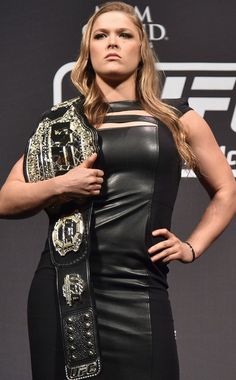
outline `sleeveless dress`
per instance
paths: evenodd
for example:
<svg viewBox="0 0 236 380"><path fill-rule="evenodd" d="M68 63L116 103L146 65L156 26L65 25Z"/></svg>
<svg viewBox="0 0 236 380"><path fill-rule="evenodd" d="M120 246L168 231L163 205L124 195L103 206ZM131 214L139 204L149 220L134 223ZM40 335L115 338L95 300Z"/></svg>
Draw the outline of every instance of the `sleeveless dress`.
<svg viewBox="0 0 236 380"><path fill-rule="evenodd" d="M152 237L152 230L160 228L171 228L171 217L178 189L181 171L181 162L170 130L153 116L143 114L140 104L135 101L121 101L111 103L102 128L98 128L100 152L96 165L104 171L104 181L100 195L94 198L93 216L91 226L91 249L90 260L91 276L95 297L102 366L102 372L94 378L100 380L179 380L179 369L172 313L167 291L168 287L167 279L168 267L165 263L153 263L148 252L149 247L163 239ZM55 281L55 272L50 260L47 242L31 284L28 302L28 322L33 380L66 380L62 347ZM191 109L184 99L170 102L183 114Z"/></svg>

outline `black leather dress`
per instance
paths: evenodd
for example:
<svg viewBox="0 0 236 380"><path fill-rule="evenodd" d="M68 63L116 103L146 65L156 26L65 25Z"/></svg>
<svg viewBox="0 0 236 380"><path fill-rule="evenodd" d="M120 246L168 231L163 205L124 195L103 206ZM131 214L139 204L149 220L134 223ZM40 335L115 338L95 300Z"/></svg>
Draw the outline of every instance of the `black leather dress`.
<svg viewBox="0 0 236 380"><path fill-rule="evenodd" d="M147 250L153 244L162 238L153 238L151 233L155 228L171 228L171 217L180 179L181 163L172 135L168 128L151 116L140 115L140 105L136 102L125 101L110 103L110 109L102 128L98 130L99 135L100 155L96 166L105 171L104 182L100 196L95 197L91 231L91 253L90 257L91 277L94 288L102 364L102 371L95 379L100 380L179 380L178 360L172 314L167 291L167 278L168 268L166 264L152 262ZM32 283L29 296L28 311L29 331L33 376L33 380L65 380L63 356L60 338L60 331L55 286L54 269L51 265L48 250L44 250ZM173 104L183 113L191 109L183 100Z"/></svg>

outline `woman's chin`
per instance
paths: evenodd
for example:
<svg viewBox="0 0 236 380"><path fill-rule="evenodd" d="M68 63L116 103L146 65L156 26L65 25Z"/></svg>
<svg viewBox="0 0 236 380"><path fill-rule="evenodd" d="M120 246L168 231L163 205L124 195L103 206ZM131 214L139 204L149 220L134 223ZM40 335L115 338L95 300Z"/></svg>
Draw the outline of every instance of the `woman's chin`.
<svg viewBox="0 0 236 380"><path fill-rule="evenodd" d="M120 83L118 82L123 82L133 77L134 73L129 73L115 70L111 70L111 71L104 73L101 76L100 74L101 79L107 82L115 82Z"/></svg>

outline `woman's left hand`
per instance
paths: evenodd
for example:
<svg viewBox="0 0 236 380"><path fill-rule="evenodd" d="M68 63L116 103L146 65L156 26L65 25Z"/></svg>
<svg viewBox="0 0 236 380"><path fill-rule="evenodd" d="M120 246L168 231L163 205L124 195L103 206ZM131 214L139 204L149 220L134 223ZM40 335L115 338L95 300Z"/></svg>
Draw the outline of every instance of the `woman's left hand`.
<svg viewBox="0 0 236 380"><path fill-rule="evenodd" d="M159 236L165 237L165 240L154 245L149 248L148 251L151 256L150 258L153 262L160 261L166 263L174 260L178 260L184 263L188 263L192 262L193 257L191 248L184 242L179 239L172 233L167 229L162 229L153 230L152 235L156 237Z"/></svg>

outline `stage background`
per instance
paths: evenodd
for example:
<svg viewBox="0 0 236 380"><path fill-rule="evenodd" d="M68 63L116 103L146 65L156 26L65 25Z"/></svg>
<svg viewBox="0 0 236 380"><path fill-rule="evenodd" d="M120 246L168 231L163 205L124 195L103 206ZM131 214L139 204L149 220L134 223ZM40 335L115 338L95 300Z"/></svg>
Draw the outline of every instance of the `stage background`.
<svg viewBox="0 0 236 380"><path fill-rule="evenodd" d="M99 3L94 1L69 0L11 1L0 1L0 48L1 54L0 67L1 83L0 172L1 186L14 163L23 153L28 138L36 126L41 114L57 100L73 97L77 94L69 82L68 72L78 53L82 30L88 17ZM151 43L158 53L162 66L166 71L165 97L186 96L193 107L203 115L209 123L234 172L236 168L236 146L235 83L236 61L235 36L235 1L203 0L196 2L186 0L168 1L151 1L130 1L137 9L147 29ZM203 257L192 265L170 264L169 286L173 308L181 368L181 380L235 380L236 373L235 350L236 333L235 324L235 297L236 281L235 220ZM43 212L33 218L13 221L1 220L0 311L1 315L0 336L0 379L5 380L29 380L31 376L26 317L27 297L31 281L44 244L47 230L47 218ZM208 201L208 196L197 180L190 175L182 180L174 214L172 230L184 239L196 224Z"/></svg>

